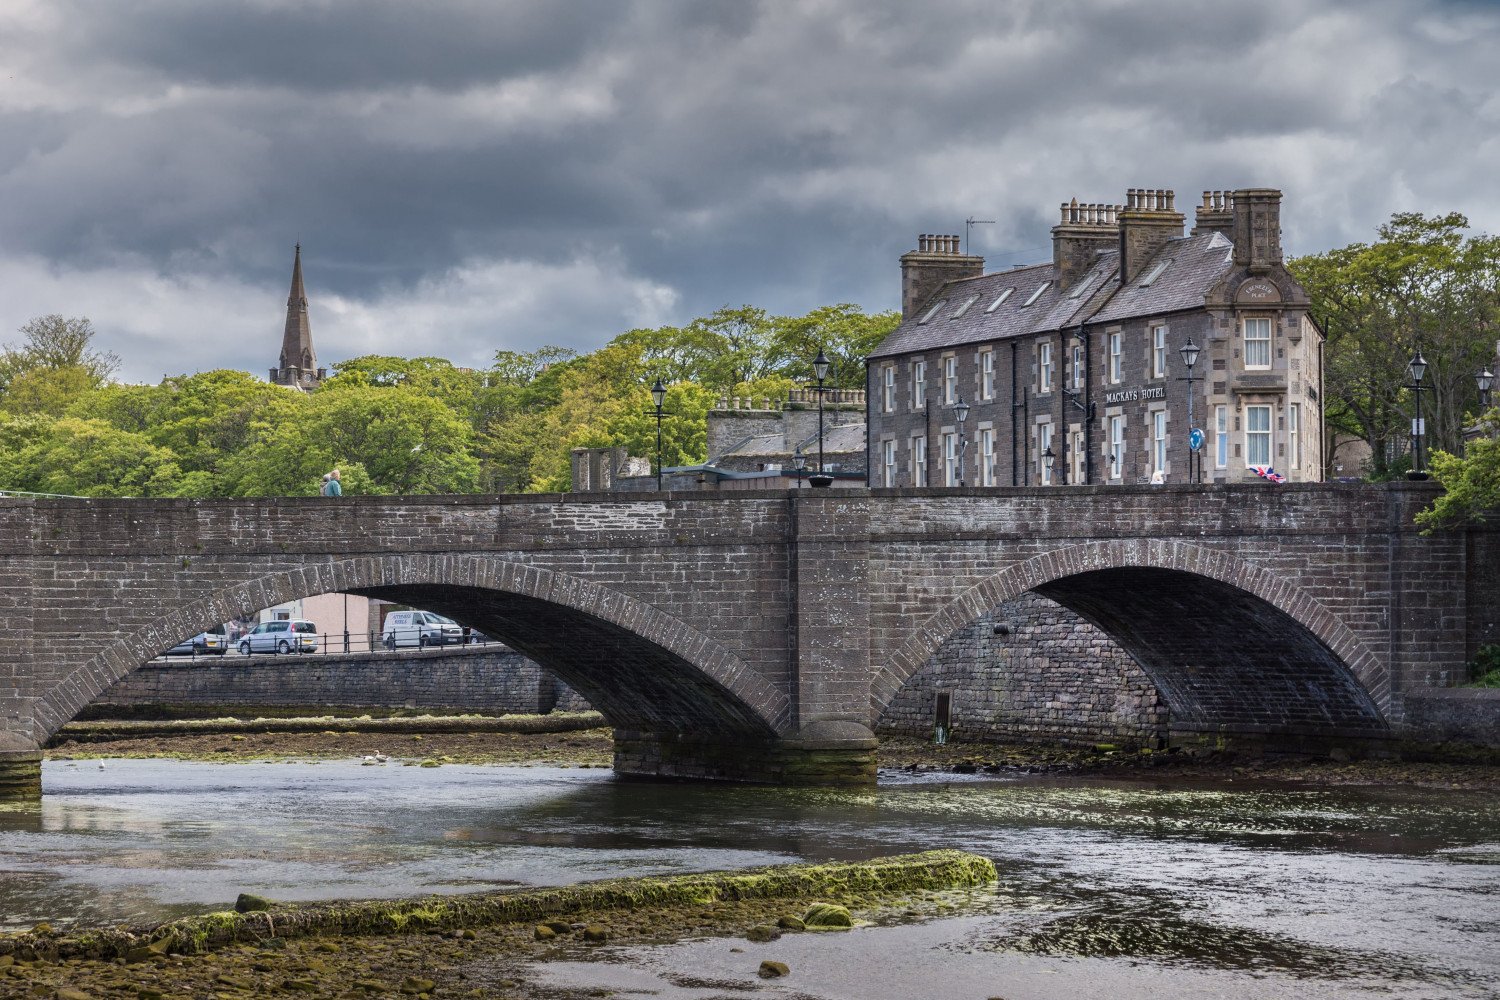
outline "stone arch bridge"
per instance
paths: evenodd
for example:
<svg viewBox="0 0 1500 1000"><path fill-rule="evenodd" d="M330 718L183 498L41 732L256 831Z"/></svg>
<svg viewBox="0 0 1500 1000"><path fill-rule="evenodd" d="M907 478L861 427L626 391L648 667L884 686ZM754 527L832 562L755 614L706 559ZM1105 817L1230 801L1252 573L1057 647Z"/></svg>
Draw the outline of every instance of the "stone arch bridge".
<svg viewBox="0 0 1500 1000"><path fill-rule="evenodd" d="M873 720L943 642L1004 601L1033 590L1093 621L1134 656L1162 692L1174 719L1229 732L1382 736L1401 723L1404 690L1452 681L1495 614L1494 536L1469 531L1422 538L1411 519L1435 494L1430 484L1270 485L811 491L748 493L231 500L0 500L0 785L29 796L37 789L38 747L108 686L181 638L243 612L326 591L366 594L441 611L499 637L573 684L616 726L616 766L620 773L789 782L862 781L873 777Z"/></svg>

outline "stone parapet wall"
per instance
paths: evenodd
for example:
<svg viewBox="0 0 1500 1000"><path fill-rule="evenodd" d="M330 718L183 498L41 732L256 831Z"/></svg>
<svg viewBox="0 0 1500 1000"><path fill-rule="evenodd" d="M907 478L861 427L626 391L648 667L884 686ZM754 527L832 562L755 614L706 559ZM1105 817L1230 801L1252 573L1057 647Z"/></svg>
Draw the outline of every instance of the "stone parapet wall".
<svg viewBox="0 0 1500 1000"><path fill-rule="evenodd" d="M933 734L937 694L950 692L952 737L957 740L1103 742L1156 746L1165 738L1169 713L1155 686L1130 656L1098 629L1055 603L1032 593L1004 604L948 640L899 693L879 722L878 732L926 737Z"/></svg>
<svg viewBox="0 0 1500 1000"><path fill-rule="evenodd" d="M412 709L489 714L510 713L544 714L553 710L580 711L590 708L586 700L535 662L504 646L460 649L300 656L257 655L154 661L126 676L97 699L94 706L175 706L318 707L349 709Z"/></svg>

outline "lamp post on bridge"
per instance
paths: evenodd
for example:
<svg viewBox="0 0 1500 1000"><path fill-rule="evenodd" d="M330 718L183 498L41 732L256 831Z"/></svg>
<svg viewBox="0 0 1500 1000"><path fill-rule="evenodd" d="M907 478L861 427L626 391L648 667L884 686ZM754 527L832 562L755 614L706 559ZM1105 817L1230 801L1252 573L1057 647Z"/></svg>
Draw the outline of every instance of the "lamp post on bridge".
<svg viewBox="0 0 1500 1000"><path fill-rule="evenodd" d="M1482 411L1487 411L1491 405L1491 390L1494 378L1493 372L1487 368L1480 371L1475 377L1480 397L1480 407Z"/></svg>
<svg viewBox="0 0 1500 1000"><path fill-rule="evenodd" d="M1193 408L1194 398L1193 385L1194 381L1202 381L1204 377L1198 377L1193 374L1201 349L1189 338L1179 350L1187 373L1176 380L1187 382L1187 412L1189 453L1188 480L1195 483L1201 482L1201 456L1199 452L1203 442L1203 432L1194 425Z"/></svg>
<svg viewBox="0 0 1500 1000"><path fill-rule="evenodd" d="M794 453L792 459L792 466L796 474L797 483L796 488L801 489L806 467L806 458L799 445L794 449Z"/></svg>
<svg viewBox="0 0 1500 1000"><path fill-rule="evenodd" d="M1413 392L1415 400L1415 416L1412 421L1412 469L1406 474L1409 480L1419 481L1429 479L1428 474L1423 467L1423 459L1422 452L1425 434L1421 397L1423 389L1422 383L1427 365L1419 348L1409 362L1408 371L1412 383L1405 387Z"/></svg>
<svg viewBox="0 0 1500 1000"><path fill-rule="evenodd" d="M964 432L965 422L970 410L970 405L960 395L952 408L955 416L958 428L958 486L962 488L965 484L966 455L967 440Z"/></svg>
<svg viewBox="0 0 1500 1000"><path fill-rule="evenodd" d="M814 373L817 383L815 391L818 395L818 454L817 473L810 478L810 485L815 488L829 488L834 478L826 472L824 461L824 396L825 390L824 383L831 367L831 363L821 347L813 363Z"/></svg>
<svg viewBox="0 0 1500 1000"><path fill-rule="evenodd" d="M656 492L661 492L663 487L662 472L662 423L664 415L663 406L667 391L659 375L655 381L650 391L654 404L654 415L656 423Z"/></svg>

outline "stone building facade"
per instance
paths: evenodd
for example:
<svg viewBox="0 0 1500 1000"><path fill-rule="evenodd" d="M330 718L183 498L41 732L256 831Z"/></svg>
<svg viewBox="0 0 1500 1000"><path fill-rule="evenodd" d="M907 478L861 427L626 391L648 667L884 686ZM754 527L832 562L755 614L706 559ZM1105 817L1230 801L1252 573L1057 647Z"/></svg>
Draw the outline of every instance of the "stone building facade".
<svg viewBox="0 0 1500 1000"><path fill-rule="evenodd" d="M869 477L871 486L995 486L1253 481L1264 466L1292 481L1322 480L1322 334L1308 313L1308 296L1284 267L1280 235L1281 192L1267 188L1205 193L1188 236L1171 190L1130 189L1124 205L1065 203L1053 228L1053 261L985 275L983 258L961 254L956 236L922 236L917 249L902 256L903 322L867 360ZM1201 447L1191 463L1190 431L1202 431ZM1182 351L1190 343L1199 350L1190 370ZM969 406L966 421L958 420L960 400Z"/></svg>

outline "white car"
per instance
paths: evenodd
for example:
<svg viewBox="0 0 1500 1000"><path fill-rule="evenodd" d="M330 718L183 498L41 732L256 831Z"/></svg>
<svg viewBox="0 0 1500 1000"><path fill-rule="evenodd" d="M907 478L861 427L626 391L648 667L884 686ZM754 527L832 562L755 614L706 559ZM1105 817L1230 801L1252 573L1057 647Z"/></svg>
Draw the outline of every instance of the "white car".
<svg viewBox="0 0 1500 1000"><path fill-rule="evenodd" d="M418 611L396 611L387 615L382 632L383 642L387 649L394 649L400 646L415 646L422 648L432 645L462 644L464 640L462 627L451 619L430 612Z"/></svg>
<svg viewBox="0 0 1500 1000"><path fill-rule="evenodd" d="M260 623L240 638L238 645L239 652L246 655L257 652L269 652L278 654L316 652L318 648L318 638L316 624L305 620L280 620Z"/></svg>

